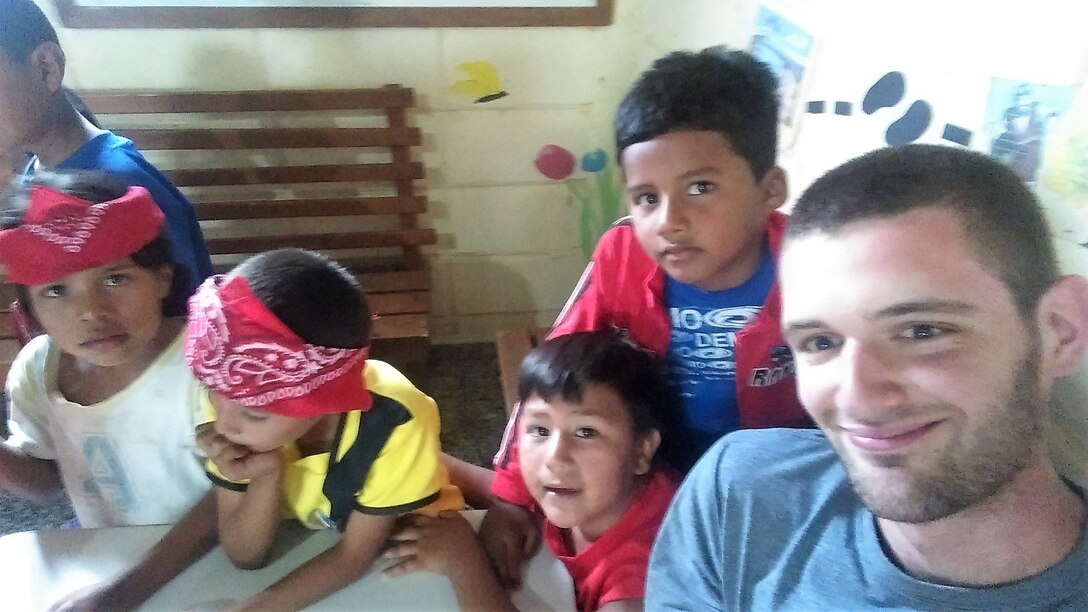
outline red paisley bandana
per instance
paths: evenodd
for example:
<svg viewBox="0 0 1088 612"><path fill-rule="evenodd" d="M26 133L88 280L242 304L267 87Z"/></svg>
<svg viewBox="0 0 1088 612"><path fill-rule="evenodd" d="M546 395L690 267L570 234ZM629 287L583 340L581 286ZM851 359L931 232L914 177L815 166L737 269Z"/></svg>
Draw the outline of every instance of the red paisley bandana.
<svg viewBox="0 0 1088 612"><path fill-rule="evenodd" d="M278 319L253 293L244 277L219 275L207 279L190 300L185 355L190 371L209 389L243 405L285 416L300 418L371 408L371 397L365 388L362 376L369 350L332 348L307 344Z"/></svg>
<svg viewBox="0 0 1088 612"><path fill-rule="evenodd" d="M22 225L0 232L0 263L4 264L9 282L25 285L45 284L71 274L119 260L134 253L158 236L165 217L144 187L132 186L121 198L98 204L38 185L30 190L30 201Z"/></svg>

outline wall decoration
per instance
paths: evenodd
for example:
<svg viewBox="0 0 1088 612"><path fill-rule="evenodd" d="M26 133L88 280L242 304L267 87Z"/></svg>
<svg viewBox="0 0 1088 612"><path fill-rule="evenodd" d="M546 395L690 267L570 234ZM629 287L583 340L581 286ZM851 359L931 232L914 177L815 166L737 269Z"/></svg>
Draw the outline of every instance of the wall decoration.
<svg viewBox="0 0 1088 612"><path fill-rule="evenodd" d="M966 147L1003 160L1029 183L1043 204L1055 235L1067 242L1088 246L1088 50L1083 28L1086 7L1050 0L1010 18L1006 11L979 11L973 2L908 3L892 14L885 3L857 0L824 3L801 0L751 0L752 9L768 5L780 16L812 33L817 48L805 71L802 124L795 127L790 146L780 148L779 162L789 175L791 199L797 197L822 174L852 158L882 146L924 143ZM1088 250L1084 254L1077 270L1088 270Z"/></svg>
<svg viewBox="0 0 1088 612"><path fill-rule="evenodd" d="M986 109L986 127L990 140L989 152L1011 168L1028 184L1034 185L1037 179L1049 133L1056 120L1068 110L1074 91L1072 87L1057 86L998 78L993 78Z"/></svg>
<svg viewBox="0 0 1088 612"><path fill-rule="evenodd" d="M501 79L497 69L487 61L473 61L459 64L456 68L465 74L466 78L457 81L449 88L454 92L472 97L475 103L487 103L509 95L502 88Z"/></svg>
<svg viewBox="0 0 1088 612"><path fill-rule="evenodd" d="M1056 235L1088 248L1088 83L1082 83L1073 97L1068 109L1048 121L1041 166L1039 170L1036 190L1043 204L1047 209L1052 228Z"/></svg>
<svg viewBox="0 0 1088 612"><path fill-rule="evenodd" d="M322 27L345 28L376 27L540 27L604 26L611 24L613 0L56 0L62 23L69 28L201 28Z"/></svg>
<svg viewBox="0 0 1088 612"><path fill-rule="evenodd" d="M579 226L581 247L587 259L591 256L598 239L620 215L622 208L622 188L613 171L613 165L603 149L595 149L582 155L579 169L590 175L591 185L580 178L570 178L575 174L576 158L572 152L558 145L550 144L541 148L534 162L538 171L549 179L563 181L568 190L580 205Z"/></svg>
<svg viewBox="0 0 1088 612"><path fill-rule="evenodd" d="M793 129L800 120L802 91L809 65L813 58L814 39L811 34L775 11L765 6L759 6L754 31L749 47L751 53L771 68L778 81L778 91L781 102L779 116L784 138L780 138L785 146L792 141Z"/></svg>
<svg viewBox="0 0 1088 612"><path fill-rule="evenodd" d="M919 140L932 124L933 112L931 104L927 100L915 99L895 119L889 123L884 133L884 142L889 146L899 146ZM891 71L884 74L869 87L861 101L861 110L868 116L886 108L894 108L905 100L906 88L906 76L901 71ZM969 146L973 134L971 130L947 122L943 127L941 139L964 146ZM853 102L840 100L834 102L834 111L835 115L850 116L853 111ZM826 112L827 102L822 100L815 100L807 103L807 113L820 114Z"/></svg>

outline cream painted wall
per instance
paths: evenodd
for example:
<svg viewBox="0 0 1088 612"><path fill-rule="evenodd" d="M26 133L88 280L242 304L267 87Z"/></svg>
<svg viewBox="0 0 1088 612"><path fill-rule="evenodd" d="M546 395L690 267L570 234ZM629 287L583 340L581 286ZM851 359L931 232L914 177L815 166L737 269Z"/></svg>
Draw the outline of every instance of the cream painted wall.
<svg viewBox="0 0 1088 612"><path fill-rule="evenodd" d="M610 114L627 85L654 57L677 46L703 46L743 31L730 17L730 7L742 4L737 0L616 0L615 24L605 28L367 29L345 30L264 29L242 30L58 30L69 59L67 84L77 88L157 88L185 90L379 86L396 82L416 89L421 106L412 118L426 135L422 155L429 176L422 185L432 204L425 223L440 232L439 244L428 252L433 280L432 332L434 342L491 341L496 330L513 326L549 325L586 263L579 247L576 204L565 187L540 175L531 163L542 145L556 143L578 155L600 146L611 153ZM482 106L448 88L462 76L456 65L471 60L486 60L497 67L509 96ZM38 0L55 24L60 23L53 0ZM721 32L705 26L708 20L725 25Z"/></svg>

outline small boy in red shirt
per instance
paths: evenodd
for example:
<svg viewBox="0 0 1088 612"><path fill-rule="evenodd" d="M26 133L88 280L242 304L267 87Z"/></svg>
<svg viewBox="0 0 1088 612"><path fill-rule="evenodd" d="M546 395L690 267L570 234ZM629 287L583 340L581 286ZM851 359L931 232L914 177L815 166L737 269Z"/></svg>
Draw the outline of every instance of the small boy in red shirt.
<svg viewBox="0 0 1088 612"><path fill-rule="evenodd" d="M523 412L518 432L523 480L544 518L544 539L553 554L564 564L573 580L579 610L641 610L650 548L677 486L677 477L653 460L662 438L659 415L666 396L659 361L612 329L593 332L579 332L553 339L528 354L521 367L518 392ZM430 571L447 575L453 584L462 610L514 610L471 526L455 511L437 517L407 516L392 538L396 543L383 556L399 560L385 572L395 575L416 571Z"/></svg>

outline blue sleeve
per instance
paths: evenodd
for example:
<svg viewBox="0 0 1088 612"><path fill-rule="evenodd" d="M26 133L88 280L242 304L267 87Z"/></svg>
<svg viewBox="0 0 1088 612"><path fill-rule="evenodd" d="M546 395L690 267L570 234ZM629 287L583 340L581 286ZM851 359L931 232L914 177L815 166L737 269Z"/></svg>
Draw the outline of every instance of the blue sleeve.
<svg viewBox="0 0 1088 612"><path fill-rule="evenodd" d="M212 264L193 206L177 188L172 184L142 156L135 152L123 151L131 162L120 174L131 184L145 186L166 217L167 233L177 262L189 270L191 291L212 273Z"/></svg>

